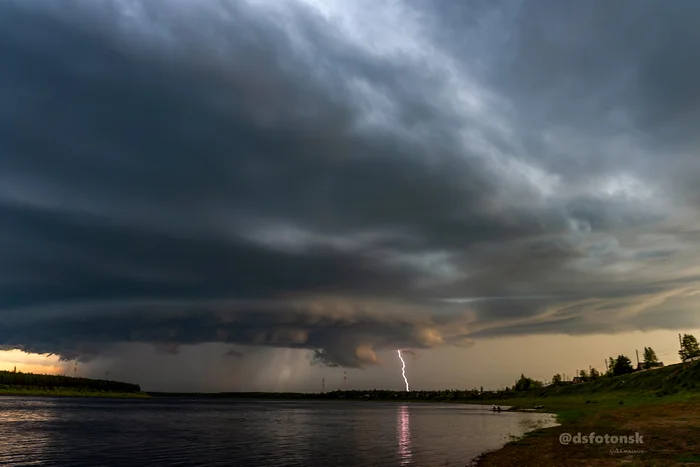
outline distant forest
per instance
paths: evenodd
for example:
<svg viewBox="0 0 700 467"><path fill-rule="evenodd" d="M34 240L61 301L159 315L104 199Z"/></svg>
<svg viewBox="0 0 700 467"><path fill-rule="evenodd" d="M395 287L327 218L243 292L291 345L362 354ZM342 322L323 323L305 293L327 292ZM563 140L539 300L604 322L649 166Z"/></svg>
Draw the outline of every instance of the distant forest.
<svg viewBox="0 0 700 467"><path fill-rule="evenodd" d="M93 379L55 375L49 375L28 373L9 371L0 371L0 387L7 386L17 387L18 386L36 389L47 389L51 390L60 388L110 392L131 393L136 393L141 391L140 385L115 381Z"/></svg>
<svg viewBox="0 0 700 467"><path fill-rule="evenodd" d="M477 389L469 390L415 391L403 391L381 390L374 389L370 390L351 390L343 391L339 390L322 393L293 393L289 392L279 393L253 392L192 393L148 392L152 397L196 397L268 399L291 399L356 400L428 401L477 400L495 396L500 393L482 391Z"/></svg>

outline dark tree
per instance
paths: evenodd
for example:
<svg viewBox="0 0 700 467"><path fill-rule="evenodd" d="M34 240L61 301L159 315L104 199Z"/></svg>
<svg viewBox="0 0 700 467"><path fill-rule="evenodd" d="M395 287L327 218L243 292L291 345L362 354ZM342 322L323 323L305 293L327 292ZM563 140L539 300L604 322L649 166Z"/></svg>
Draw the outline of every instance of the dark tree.
<svg viewBox="0 0 700 467"><path fill-rule="evenodd" d="M632 373L634 370L631 361L629 357L623 355L619 355L615 360L613 366L613 375L616 376Z"/></svg>
<svg viewBox="0 0 700 467"><path fill-rule="evenodd" d="M696 338L692 335L688 334L684 334L681 341L681 350L679 351L679 355L682 361L685 361L691 358L700 356L700 347Z"/></svg>

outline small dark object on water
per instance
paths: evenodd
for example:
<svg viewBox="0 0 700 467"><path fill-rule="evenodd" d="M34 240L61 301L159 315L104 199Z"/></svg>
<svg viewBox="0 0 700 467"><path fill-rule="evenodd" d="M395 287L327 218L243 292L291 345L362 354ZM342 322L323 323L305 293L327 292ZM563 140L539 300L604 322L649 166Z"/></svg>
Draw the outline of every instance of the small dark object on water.
<svg viewBox="0 0 700 467"><path fill-rule="evenodd" d="M492 411L497 412L501 412L501 407L499 406L494 405L492 408Z"/></svg>

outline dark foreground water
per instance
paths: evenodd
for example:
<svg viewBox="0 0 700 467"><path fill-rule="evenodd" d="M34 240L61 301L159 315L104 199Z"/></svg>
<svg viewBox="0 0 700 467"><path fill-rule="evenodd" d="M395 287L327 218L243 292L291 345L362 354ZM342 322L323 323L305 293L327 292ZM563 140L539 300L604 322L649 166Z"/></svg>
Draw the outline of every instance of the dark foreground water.
<svg viewBox="0 0 700 467"><path fill-rule="evenodd" d="M518 435L535 428L553 424L552 417L543 414L492 412L487 407L466 405L312 401L302 402L194 399L153 399L147 400L71 399L0 397L0 465L119 467L148 466L338 467L401 466L434 467L462 467L479 453L502 445L510 435Z"/></svg>

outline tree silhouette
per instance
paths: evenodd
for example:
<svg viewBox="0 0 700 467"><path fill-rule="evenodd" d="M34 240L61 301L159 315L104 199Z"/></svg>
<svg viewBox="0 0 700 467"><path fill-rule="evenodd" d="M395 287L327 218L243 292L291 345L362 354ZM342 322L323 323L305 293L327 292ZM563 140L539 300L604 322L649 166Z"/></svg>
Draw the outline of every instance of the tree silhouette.
<svg viewBox="0 0 700 467"><path fill-rule="evenodd" d="M688 334L684 334L681 341L681 348L679 352L679 355L682 361L685 361L691 358L700 356L700 347L696 338L692 335Z"/></svg>
<svg viewBox="0 0 700 467"><path fill-rule="evenodd" d="M644 348L643 359L646 366L650 366L658 363L658 359L656 354L654 350L650 347L646 347Z"/></svg>
<svg viewBox="0 0 700 467"><path fill-rule="evenodd" d="M617 376L632 373L634 370L629 357L623 355L619 355L615 360L613 366L613 376Z"/></svg>

